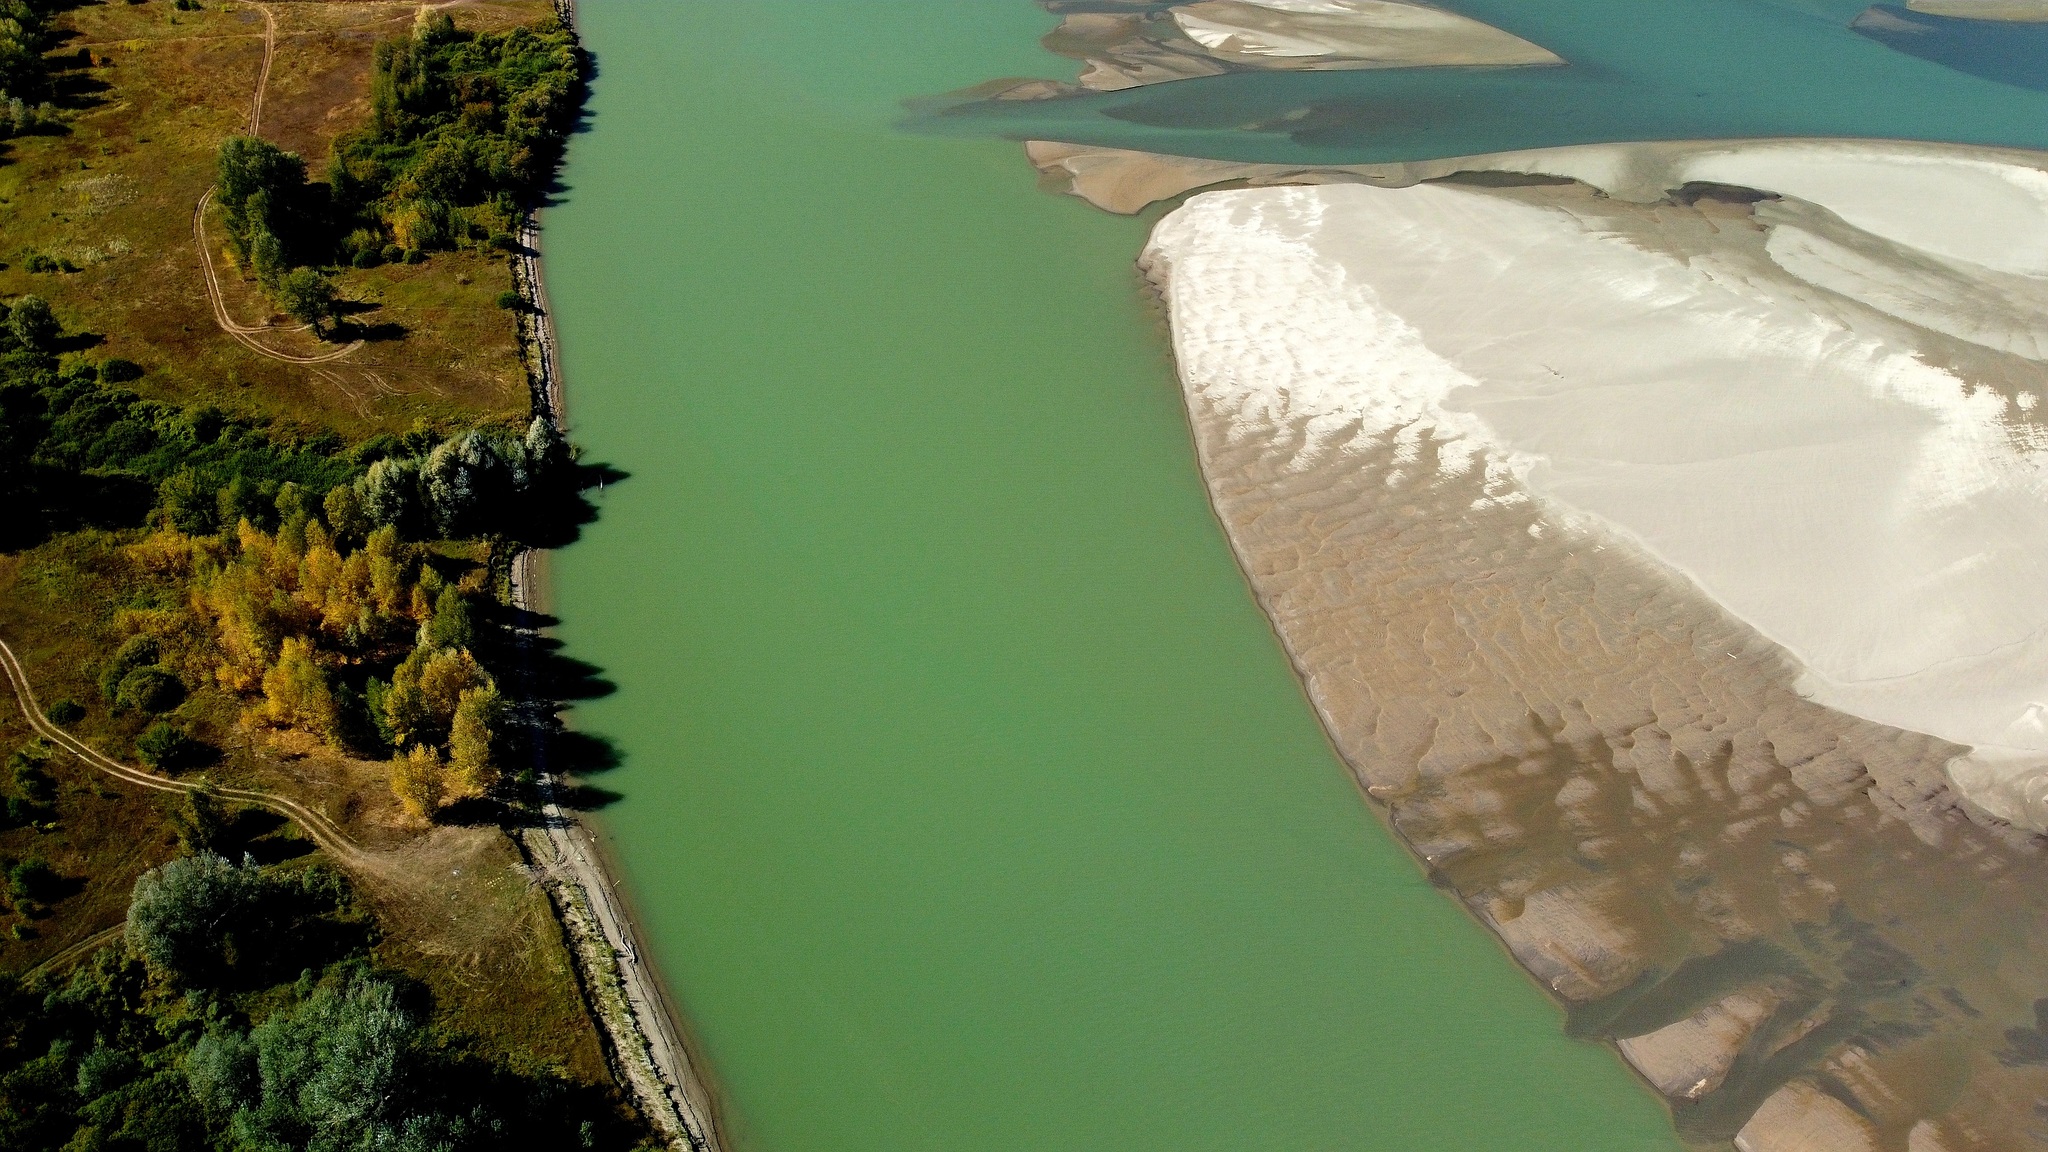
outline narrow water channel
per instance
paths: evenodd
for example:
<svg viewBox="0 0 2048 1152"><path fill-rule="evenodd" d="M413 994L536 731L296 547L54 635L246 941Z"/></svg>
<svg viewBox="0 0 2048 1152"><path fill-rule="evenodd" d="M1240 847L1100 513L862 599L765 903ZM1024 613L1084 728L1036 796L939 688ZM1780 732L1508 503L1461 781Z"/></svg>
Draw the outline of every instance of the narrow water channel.
<svg viewBox="0 0 2048 1152"><path fill-rule="evenodd" d="M593 782L621 797L600 814L664 974L713 1068L739 1148L754 1152L1223 1149L1588 1152L1675 1148L1662 1110L1608 1052L1563 1038L1560 1013L1390 839L1328 748L1205 503L1164 345L1131 266L1146 227L1040 192L1015 145L898 133L899 99L1058 66L1035 45L1050 20L1028 0L812 0L766 4L588 0L580 15L600 67L590 130L574 142L563 205L547 213L547 272L564 340L572 430L592 458L631 474L602 493L603 516L554 568L567 653L601 667L618 691L576 709L577 727L616 743L622 764Z"/></svg>

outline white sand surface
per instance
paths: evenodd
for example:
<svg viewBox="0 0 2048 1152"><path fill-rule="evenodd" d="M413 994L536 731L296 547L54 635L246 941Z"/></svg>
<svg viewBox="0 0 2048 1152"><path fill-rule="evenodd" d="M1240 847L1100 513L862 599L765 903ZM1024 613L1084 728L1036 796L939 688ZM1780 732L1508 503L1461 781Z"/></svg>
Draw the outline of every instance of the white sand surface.
<svg viewBox="0 0 2048 1152"><path fill-rule="evenodd" d="M1587 546L1643 548L1784 648L1804 667L1800 690L1840 710L1977 749L1950 769L1957 787L1996 816L2048 830L2048 444L2024 414L2030 394L2008 395L1922 354L1941 327L1893 322L1856 304L1913 322L1913 307L1884 308L1882 286L1919 293L1921 311L1941 311L1958 284L1987 283L2021 329L2039 322L2033 297L2000 297L1997 277L2033 284L2048 267L2048 182L2039 172L1886 164L1884 147L1785 146L1690 156L1670 175L1788 192L1768 260L1668 252L1562 203L1466 187L1340 185L1239 190L1199 195L1158 226L1147 258L1164 270L1178 365L1186 381L1239 411L1247 437L1303 413L1319 450L1339 453L1369 444L1443 442L1435 468L1484 471L1490 500L1540 499L1559 530L1584 532Z"/></svg>
<svg viewBox="0 0 2048 1152"><path fill-rule="evenodd" d="M1256 66L1299 68L1458 64L1473 65L1558 64L1564 61L1548 51L1490 25L1443 10L1397 0L1202 0L1170 9L1180 31L1216 58Z"/></svg>

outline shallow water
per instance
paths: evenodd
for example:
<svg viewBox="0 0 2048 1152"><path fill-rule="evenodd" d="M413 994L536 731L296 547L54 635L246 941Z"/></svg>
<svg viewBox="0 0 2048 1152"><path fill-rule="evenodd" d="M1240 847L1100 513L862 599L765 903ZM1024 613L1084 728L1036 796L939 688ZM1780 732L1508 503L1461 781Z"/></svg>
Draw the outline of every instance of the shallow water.
<svg viewBox="0 0 2048 1152"><path fill-rule="evenodd" d="M1762 137L1853 136L2048 149L2048 60L2040 26L1927 17L1889 4L1870 9L1860 0L1463 0L1442 0L1441 6L1514 33L1566 59L1566 67L1400 69L1301 73L1243 72L1120 92L1049 101L983 101L913 117L914 127L926 132L1047 139L1243 161L1287 163L1373 163L1474 155L1527 148L1624 141Z"/></svg>
<svg viewBox="0 0 2048 1152"><path fill-rule="evenodd" d="M593 782L621 796L601 814L658 961L709 1061L743 1149L1242 1149L1670 1149L1665 1115L1608 1051L1563 1038L1560 1015L1476 924L1429 884L1373 816L1323 738L1207 509L1161 335L1131 267L1145 228L1037 191L1014 145L908 136L893 129L901 98L1058 66L1034 44L1050 21L1024 0L876 0L693 6L611 0L581 6L585 33L601 64L590 131L573 145L565 204L547 213L548 273L564 342L572 430L591 457L632 474L603 492L603 516L554 570L567 653L601 666L618 692L577 708L575 724L617 744L623 764Z"/></svg>

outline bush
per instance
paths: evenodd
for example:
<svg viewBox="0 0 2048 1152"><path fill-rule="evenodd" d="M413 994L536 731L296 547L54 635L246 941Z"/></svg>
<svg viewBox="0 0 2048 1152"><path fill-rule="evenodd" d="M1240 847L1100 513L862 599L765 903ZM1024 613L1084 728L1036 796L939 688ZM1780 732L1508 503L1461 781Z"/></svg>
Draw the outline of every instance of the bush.
<svg viewBox="0 0 2048 1152"><path fill-rule="evenodd" d="M523 298L515 291L507 290L498 296L496 302L499 308L509 310L521 310L524 305Z"/></svg>
<svg viewBox="0 0 2048 1152"><path fill-rule="evenodd" d="M98 380L104 384L115 384L129 382L144 376L144 369L134 362L121 358L110 358L101 362L98 369Z"/></svg>
<svg viewBox="0 0 2048 1152"><path fill-rule="evenodd" d="M121 679L115 694L115 703L119 708L150 714L162 713L176 707L186 697L185 685L175 673L159 664L134 669Z"/></svg>
<svg viewBox="0 0 2048 1152"><path fill-rule="evenodd" d="M128 639L117 649L113 657L102 667L99 682L103 696L110 702L114 701L120 684L126 676L137 668L157 664L161 657L160 647L154 638L138 635Z"/></svg>
<svg viewBox="0 0 2048 1152"><path fill-rule="evenodd" d="M33 904L47 904L56 897L61 878L48 862L38 857L31 857L9 866L6 871L7 893L11 903L18 908Z"/></svg>
<svg viewBox="0 0 2048 1152"><path fill-rule="evenodd" d="M69 697L59 700L48 707L45 713L46 717L51 723L61 726L68 726L76 723L84 718L86 714L84 707Z"/></svg>
<svg viewBox="0 0 2048 1152"><path fill-rule="evenodd" d="M208 747L169 723L159 721L150 725L136 741L136 753L144 763L161 772L174 774L197 765L206 759Z"/></svg>
<svg viewBox="0 0 2048 1152"><path fill-rule="evenodd" d="M179 800L166 806L165 815L184 852L194 856L206 853L222 854L233 840L237 820L224 811L209 791L185 791Z"/></svg>
<svg viewBox="0 0 2048 1152"><path fill-rule="evenodd" d="M48 818L58 796L56 782L43 767L47 753L44 745L32 744L12 754L7 763L13 791L5 801L8 822L15 824L28 824Z"/></svg>

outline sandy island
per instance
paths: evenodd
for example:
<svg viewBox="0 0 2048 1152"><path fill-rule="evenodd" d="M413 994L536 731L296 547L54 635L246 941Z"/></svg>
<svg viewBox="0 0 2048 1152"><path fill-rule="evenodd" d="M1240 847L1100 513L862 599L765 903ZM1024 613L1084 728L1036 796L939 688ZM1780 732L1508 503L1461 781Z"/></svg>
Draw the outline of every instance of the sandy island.
<svg viewBox="0 0 2048 1152"><path fill-rule="evenodd" d="M1683 1134L1752 1151L2013 1149L2044 1146L2034 1108L2048 1090L2048 901L2037 832L2048 823L2048 375L2048 157L1855 141L1591 147L1314 174L1036 145L1033 158L1127 201L1184 181L1313 179L1349 182L1203 193L1159 223L1143 263L1164 298L1206 480L1234 547L1335 741L1411 846L1571 1009L1574 1031L1608 1038L1671 1103ZM1472 170L1523 175L1415 181Z"/></svg>
<svg viewBox="0 0 2048 1152"><path fill-rule="evenodd" d="M1047 5L1065 13L1060 26L1043 39L1047 49L1082 62L1078 89L1110 91L1236 71L1327 71L1439 65L1498 66L1563 64L1557 55L1505 31L1443 9L1404 0L1203 0L1164 6L1144 0L1097 0L1078 6L1047 0ZM1074 86L1039 81L1001 84L985 94L1010 99L1036 99L1070 93Z"/></svg>

